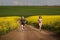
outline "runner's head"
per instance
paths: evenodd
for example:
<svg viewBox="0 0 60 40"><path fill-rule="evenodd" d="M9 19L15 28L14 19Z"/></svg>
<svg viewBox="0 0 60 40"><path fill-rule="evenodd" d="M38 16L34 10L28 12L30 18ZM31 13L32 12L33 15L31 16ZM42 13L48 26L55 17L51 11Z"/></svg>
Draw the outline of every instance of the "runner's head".
<svg viewBox="0 0 60 40"><path fill-rule="evenodd" d="M40 19L42 19L42 16L39 16Z"/></svg>
<svg viewBox="0 0 60 40"><path fill-rule="evenodd" d="M24 19L24 16L20 17L23 19Z"/></svg>

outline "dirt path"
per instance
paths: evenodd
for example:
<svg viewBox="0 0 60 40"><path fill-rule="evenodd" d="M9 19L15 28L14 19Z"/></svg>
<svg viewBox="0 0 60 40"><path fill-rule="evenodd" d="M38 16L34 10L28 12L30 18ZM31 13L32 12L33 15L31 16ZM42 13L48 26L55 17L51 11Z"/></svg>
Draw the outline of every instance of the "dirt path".
<svg viewBox="0 0 60 40"><path fill-rule="evenodd" d="M13 31L5 35L0 37L0 40L60 40L59 38L54 36L55 33L48 31L42 30L41 32L37 29L29 25L26 25L25 30L24 32L19 31L21 30L21 29Z"/></svg>

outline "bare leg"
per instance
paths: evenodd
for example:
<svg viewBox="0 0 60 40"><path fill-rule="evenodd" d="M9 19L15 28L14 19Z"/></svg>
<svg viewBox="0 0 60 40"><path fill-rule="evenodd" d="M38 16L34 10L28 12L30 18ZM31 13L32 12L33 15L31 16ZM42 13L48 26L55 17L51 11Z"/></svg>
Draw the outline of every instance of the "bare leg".
<svg viewBox="0 0 60 40"><path fill-rule="evenodd" d="M42 24L39 24L39 31L41 31Z"/></svg>
<svg viewBox="0 0 60 40"><path fill-rule="evenodd" d="M23 25L21 25L22 27L22 31L23 29Z"/></svg>
<svg viewBox="0 0 60 40"><path fill-rule="evenodd" d="M22 25L22 30L20 31L24 32L24 25Z"/></svg>
<svg viewBox="0 0 60 40"><path fill-rule="evenodd" d="M40 29L41 32L41 24L39 29Z"/></svg>

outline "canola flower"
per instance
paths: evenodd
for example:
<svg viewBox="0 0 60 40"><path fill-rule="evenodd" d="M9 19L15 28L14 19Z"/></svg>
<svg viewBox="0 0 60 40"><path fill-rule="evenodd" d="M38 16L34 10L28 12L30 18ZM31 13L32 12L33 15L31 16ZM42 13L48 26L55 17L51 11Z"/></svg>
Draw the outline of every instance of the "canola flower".
<svg viewBox="0 0 60 40"><path fill-rule="evenodd" d="M42 19L43 25L52 25L56 22L60 22L60 15L42 15ZM29 16L31 17L27 17L26 20L30 23L38 23L38 20L39 16Z"/></svg>
<svg viewBox="0 0 60 40"><path fill-rule="evenodd" d="M0 17L0 35L2 30L3 32L6 31L4 32L12 30L19 27L20 23L19 25L18 19L20 19L20 17L18 16L10 16L6 17ZM47 15L49 16L45 15L42 15L42 19L43 25L54 25L52 26L57 27L59 26L60 27L60 15ZM29 17L26 18L26 20L29 21L27 22L32 24L33 23L38 23L38 20L39 16L31 16ZM56 24L54 23L59 22ZM58 25L58 26L57 26L57 25Z"/></svg>
<svg viewBox="0 0 60 40"><path fill-rule="evenodd" d="M12 16L8 17L0 17L0 32L3 31L7 31L12 30L18 27L19 25L18 21L17 20L21 17L17 16Z"/></svg>

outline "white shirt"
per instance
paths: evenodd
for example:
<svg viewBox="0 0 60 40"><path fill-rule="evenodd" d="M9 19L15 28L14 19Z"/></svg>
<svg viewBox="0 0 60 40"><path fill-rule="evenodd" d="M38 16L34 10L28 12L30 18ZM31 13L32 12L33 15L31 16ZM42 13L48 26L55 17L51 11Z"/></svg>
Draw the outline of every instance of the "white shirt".
<svg viewBox="0 0 60 40"><path fill-rule="evenodd" d="M40 24L42 21L42 19L37 20L39 21Z"/></svg>

